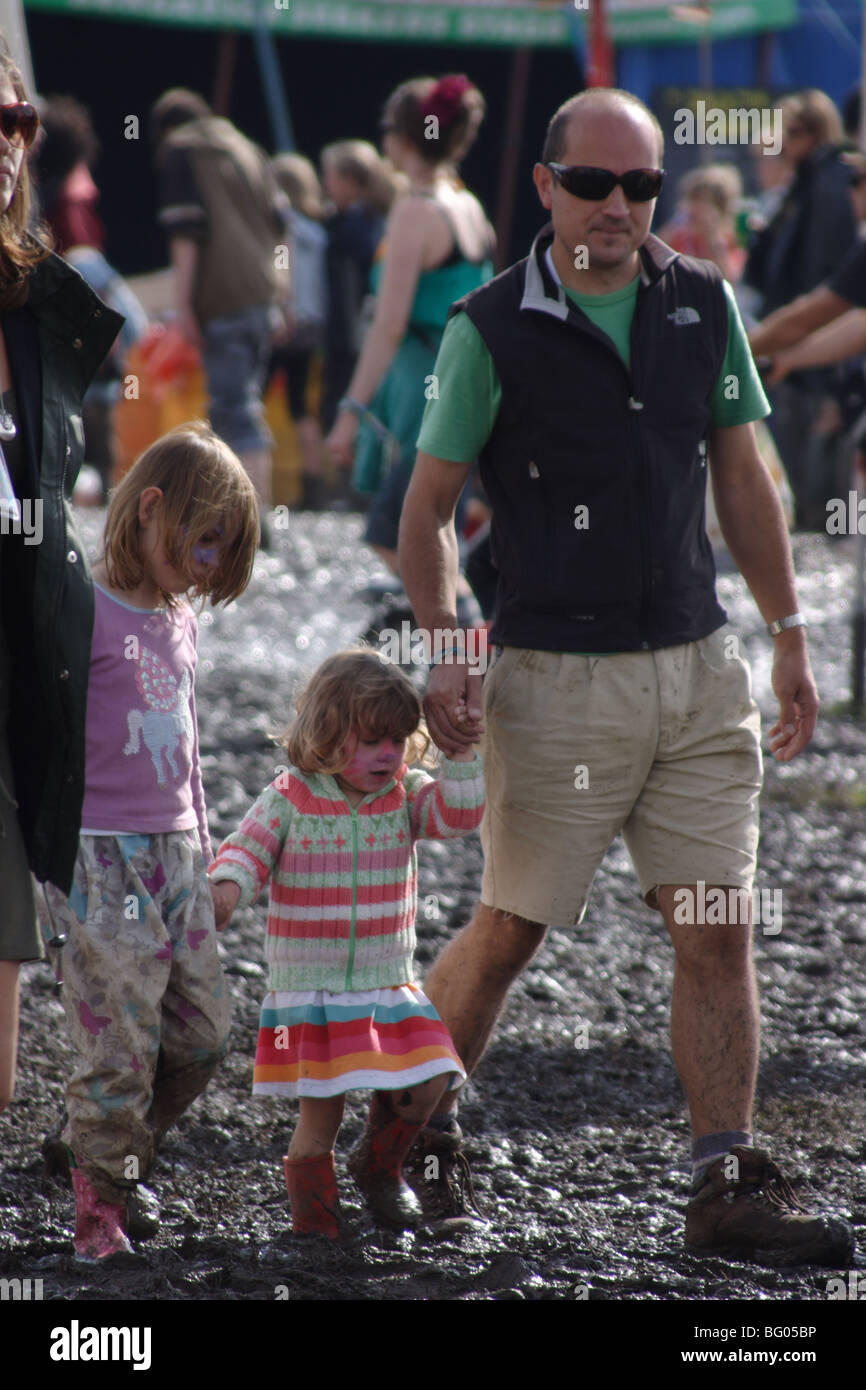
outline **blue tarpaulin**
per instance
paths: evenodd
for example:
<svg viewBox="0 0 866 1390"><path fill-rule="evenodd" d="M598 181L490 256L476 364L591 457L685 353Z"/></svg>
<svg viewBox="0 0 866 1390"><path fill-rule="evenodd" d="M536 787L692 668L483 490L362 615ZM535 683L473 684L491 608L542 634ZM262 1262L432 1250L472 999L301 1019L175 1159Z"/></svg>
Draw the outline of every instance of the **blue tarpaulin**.
<svg viewBox="0 0 866 1390"><path fill-rule="evenodd" d="M733 88L759 84L761 44L769 42L771 46L767 79L770 87L780 92L805 87L821 88L839 104L859 80L861 71L862 7L859 0L799 0L799 25L777 33L768 40L756 34L712 43L712 75L714 85ZM655 88L666 86L699 86L701 75L697 44L687 45L622 46L618 51L618 83L651 103Z"/></svg>

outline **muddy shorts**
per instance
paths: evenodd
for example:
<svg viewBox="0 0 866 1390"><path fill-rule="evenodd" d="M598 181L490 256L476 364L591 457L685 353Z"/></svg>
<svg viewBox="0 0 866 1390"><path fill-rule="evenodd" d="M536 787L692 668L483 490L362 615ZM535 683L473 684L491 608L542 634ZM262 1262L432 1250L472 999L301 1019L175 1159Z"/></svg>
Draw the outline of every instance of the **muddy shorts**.
<svg viewBox="0 0 866 1390"><path fill-rule="evenodd" d="M485 768L487 807L481 829L485 861L481 900L487 905L545 925L565 925L581 921L595 873L616 834L622 833L647 903L655 907L658 886L705 884L751 889L758 841L758 802L762 779L759 712L752 698L749 668L736 653L736 639L726 627L699 641L658 650L593 657L506 647L485 677Z"/></svg>
<svg viewBox="0 0 866 1390"><path fill-rule="evenodd" d="M138 1178L146 1179L161 1136L203 1090L224 1054L230 1020L230 1001L218 956L212 903L196 829L158 834L82 835L69 899L49 884L45 891L51 917L42 909L44 928L68 935L57 962L63 978L61 997L79 1061L67 1089L68 1126L62 1137L104 1199L119 1203Z"/></svg>

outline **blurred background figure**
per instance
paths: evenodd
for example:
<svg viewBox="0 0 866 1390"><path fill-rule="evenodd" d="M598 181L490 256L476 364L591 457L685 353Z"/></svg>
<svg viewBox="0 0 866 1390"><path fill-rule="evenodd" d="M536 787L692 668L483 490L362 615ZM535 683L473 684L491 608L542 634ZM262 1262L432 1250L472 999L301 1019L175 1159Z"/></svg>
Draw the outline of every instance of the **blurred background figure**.
<svg viewBox="0 0 866 1390"><path fill-rule="evenodd" d="M763 317L820 284L837 267L857 237L857 221L850 197L851 173L842 158L843 130L840 115L833 101L823 91L807 90L783 99L783 154L792 167L792 179L773 218L754 238L743 278L760 293L759 315ZM794 489L798 525L823 529L826 520L825 499L838 491L840 462L833 442L829 417L821 417L829 381L826 371L804 372L776 387L771 394L773 410L769 423Z"/></svg>
<svg viewBox="0 0 866 1390"><path fill-rule="evenodd" d="M37 139L31 160L36 156L38 180L38 195L41 215L51 228L57 253L62 255L71 246L84 245L103 251L105 246L105 229L98 212L99 192L91 173L99 155L99 146L89 113L81 103L69 96L51 96L38 104L42 133Z"/></svg>
<svg viewBox="0 0 866 1390"><path fill-rule="evenodd" d="M743 249L739 246L736 233L736 215L743 191L742 178L736 166L728 164L703 165L683 176L677 185L677 207L673 218L657 235L680 253L714 261L728 280L735 283L741 275L745 260Z"/></svg>
<svg viewBox="0 0 866 1390"><path fill-rule="evenodd" d="M743 305L742 275L747 254L738 234L738 223L744 206L742 177L738 168L731 164L700 165L681 178L677 186L677 206L673 219L659 232L660 238L680 253L713 261L733 287L745 320L749 321L748 304ZM759 450L777 489L788 525L793 521L793 502L790 486L779 454L765 421L757 420L753 426ZM724 557L726 548L716 512L714 494L708 478L706 509L706 529L719 563L727 563ZM760 155L757 165L770 164L778 171L779 161Z"/></svg>
<svg viewBox="0 0 866 1390"><path fill-rule="evenodd" d="M148 329L147 314L123 277L104 256L105 232L98 210L99 191L91 172L100 150L88 110L71 96L51 96L38 104L42 130L30 152L30 170L35 182L42 217L54 236L55 248L83 277L100 298L125 317L125 323L108 357L103 363L85 397L82 410L86 463L77 480L75 502L97 504L105 500L114 467L113 409L121 395L126 354Z"/></svg>
<svg viewBox="0 0 866 1390"><path fill-rule="evenodd" d="M330 431L336 418L339 400L344 396L357 363L363 335L363 311L375 254L384 234L385 222L397 192L396 172L385 162L371 143L361 140L341 140L325 147L321 154L322 179L329 206L326 210L328 307L326 329L322 420L324 428Z"/></svg>
<svg viewBox="0 0 866 1390"><path fill-rule="evenodd" d="M348 468L355 459L354 481L360 491L373 492L365 538L393 572L398 574L396 549L400 516L415 458L418 433L428 394L436 390L434 366L450 304L491 278L495 236L479 202L458 178L457 167L474 142L485 108L482 93L462 74L440 78L420 77L403 83L387 98L382 121L384 154L409 182L389 215L384 240L370 279L376 295L374 318L326 445L337 462Z"/></svg>
<svg viewBox="0 0 866 1390"><path fill-rule="evenodd" d="M298 154L282 154L270 161L274 176L288 203L285 211L287 243L289 250L289 293L284 305L286 337L272 351L269 372L284 371L289 409L297 434L301 458L301 495L297 509L320 510L326 503L323 442L318 410L310 405L311 368L323 344L327 310L326 253L328 237L323 225L323 194L315 168L309 160Z"/></svg>
<svg viewBox="0 0 866 1390"><path fill-rule="evenodd" d="M284 199L277 187L267 157L225 118L215 116L200 94L177 87L161 95L151 111L151 132L160 184L160 222L169 239L179 325L189 340L200 348L208 386L210 419L214 430L238 453L255 487L261 509L271 506L271 435L264 418L262 392L273 337L279 317L278 305L285 297L289 278L279 267L275 251L284 234Z"/></svg>

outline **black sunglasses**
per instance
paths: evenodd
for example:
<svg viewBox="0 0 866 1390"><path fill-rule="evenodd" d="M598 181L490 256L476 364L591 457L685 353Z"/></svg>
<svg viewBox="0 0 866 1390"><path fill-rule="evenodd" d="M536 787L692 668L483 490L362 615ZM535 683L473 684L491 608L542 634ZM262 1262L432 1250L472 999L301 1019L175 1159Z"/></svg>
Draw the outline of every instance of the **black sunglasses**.
<svg viewBox="0 0 866 1390"><path fill-rule="evenodd" d="M588 166L568 166L548 161L547 166L564 189L575 197L590 201L604 201L618 184L622 187L625 197L632 202L646 202L658 197L664 178L664 169L637 169L629 171L620 176L606 169Z"/></svg>
<svg viewBox="0 0 866 1390"><path fill-rule="evenodd" d="M0 106L0 127L5 138L11 143L27 149L32 143L39 125L39 119L35 107L26 102L18 102Z"/></svg>

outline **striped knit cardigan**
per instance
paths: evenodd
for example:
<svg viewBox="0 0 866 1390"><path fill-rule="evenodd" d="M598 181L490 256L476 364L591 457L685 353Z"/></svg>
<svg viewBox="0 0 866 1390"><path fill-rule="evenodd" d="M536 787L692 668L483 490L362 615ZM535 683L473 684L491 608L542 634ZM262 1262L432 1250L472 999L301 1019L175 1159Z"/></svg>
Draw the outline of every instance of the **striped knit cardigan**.
<svg viewBox="0 0 866 1390"><path fill-rule="evenodd" d="M276 779L249 810L238 831L224 841L208 874L213 881L231 880L242 889L238 906L252 906L267 880L271 879L266 948L270 991L326 990L334 993L367 990L408 983L413 979L417 885L416 839L442 839L466 834L478 827L485 807L482 759L465 762L444 760L438 780L421 769L401 769L396 778L351 808L331 775L304 775L293 768Z"/></svg>

